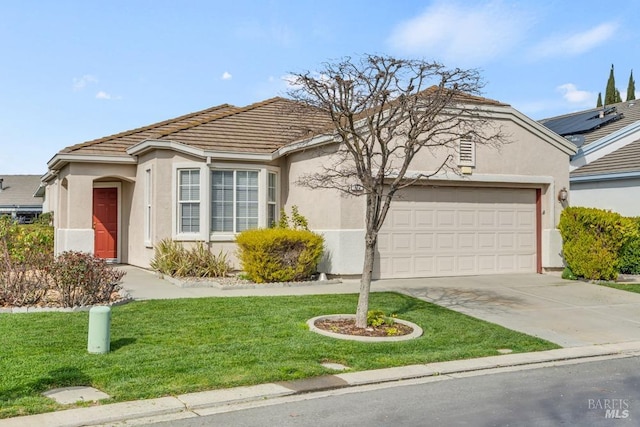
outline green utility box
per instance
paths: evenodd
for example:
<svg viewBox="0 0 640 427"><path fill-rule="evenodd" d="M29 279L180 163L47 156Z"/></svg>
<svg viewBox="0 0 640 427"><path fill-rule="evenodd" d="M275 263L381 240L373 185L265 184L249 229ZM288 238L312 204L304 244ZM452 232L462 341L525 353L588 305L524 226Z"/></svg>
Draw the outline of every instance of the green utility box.
<svg viewBox="0 0 640 427"><path fill-rule="evenodd" d="M97 306L90 309L89 316L88 345L88 352L94 354L102 354L110 352L110 331L111 311L110 307L104 306Z"/></svg>

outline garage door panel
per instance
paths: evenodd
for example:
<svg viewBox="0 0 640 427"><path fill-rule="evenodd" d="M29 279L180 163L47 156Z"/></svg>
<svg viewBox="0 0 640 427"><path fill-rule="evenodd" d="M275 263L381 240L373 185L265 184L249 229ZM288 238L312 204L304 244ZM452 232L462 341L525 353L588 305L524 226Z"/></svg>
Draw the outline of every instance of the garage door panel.
<svg viewBox="0 0 640 427"><path fill-rule="evenodd" d="M516 263L516 256L512 254L502 254L497 256L498 266L497 265L498 270L507 271L515 271Z"/></svg>
<svg viewBox="0 0 640 427"><path fill-rule="evenodd" d="M495 255L478 255L478 269L479 273L490 274L497 272L497 261Z"/></svg>
<svg viewBox="0 0 640 427"><path fill-rule="evenodd" d="M455 247L455 233L450 232L448 233L436 233L436 249L441 250L453 250Z"/></svg>
<svg viewBox="0 0 640 427"><path fill-rule="evenodd" d="M471 250L473 251L476 247L476 237L477 237L475 233L458 233L458 243L457 248L463 251L466 250Z"/></svg>
<svg viewBox="0 0 640 427"><path fill-rule="evenodd" d="M455 224L455 216L456 212L453 210L438 210L436 214L437 222L437 227L453 227Z"/></svg>
<svg viewBox="0 0 640 427"><path fill-rule="evenodd" d="M487 210L478 210L477 213L478 219L478 223L479 227L489 228L493 228L497 226L497 215L495 211Z"/></svg>
<svg viewBox="0 0 640 427"><path fill-rule="evenodd" d="M455 271L455 256L436 256L436 267L437 265L436 274L452 275Z"/></svg>
<svg viewBox="0 0 640 427"><path fill-rule="evenodd" d="M525 227L534 226L535 222L535 212L525 211L518 211L517 216L517 223L519 227Z"/></svg>
<svg viewBox="0 0 640 427"><path fill-rule="evenodd" d="M425 250L430 251L435 249L434 244L434 238L433 234L429 233L417 233L414 235L415 241L415 249L420 253L424 253Z"/></svg>
<svg viewBox="0 0 640 427"><path fill-rule="evenodd" d="M483 251L496 250L496 233L491 233L483 232L478 234L478 248Z"/></svg>
<svg viewBox="0 0 640 427"><path fill-rule="evenodd" d="M535 250L536 240L534 234L528 233L519 233L517 236L517 241L518 241L517 245L520 250Z"/></svg>
<svg viewBox="0 0 640 427"><path fill-rule="evenodd" d="M502 211L498 211L498 226L502 228L507 227L513 227L516 223L515 214L516 213L512 211L500 210Z"/></svg>
<svg viewBox="0 0 640 427"><path fill-rule="evenodd" d="M472 274L477 270L476 265L476 256L458 256L457 259L458 263L457 270L462 274Z"/></svg>
<svg viewBox="0 0 640 427"><path fill-rule="evenodd" d="M459 210L458 213L458 226L463 229L466 228L477 228L477 212L474 210Z"/></svg>
<svg viewBox="0 0 640 427"><path fill-rule="evenodd" d="M425 276L434 275L434 256L416 256L414 260L414 265L415 273L419 275ZM412 275L408 277L414 277Z"/></svg>
<svg viewBox="0 0 640 427"><path fill-rule="evenodd" d="M415 225L416 229L429 228L434 227L434 212L431 210L419 209L415 209Z"/></svg>
<svg viewBox="0 0 640 427"><path fill-rule="evenodd" d="M498 250L515 250L516 246L515 242L516 240L515 236L511 233L502 232L497 234L498 238Z"/></svg>
<svg viewBox="0 0 640 427"><path fill-rule="evenodd" d="M399 209L391 211L391 221L392 225L395 229L400 228L405 228L409 229L413 227L412 218L412 213L410 209Z"/></svg>
<svg viewBox="0 0 640 427"><path fill-rule="evenodd" d="M434 188L424 187L411 187L403 191L404 200L393 202L387 219L379 235L378 248L380 260L377 264L376 277L418 277L475 274L492 274L504 272L535 272L537 263L536 216L536 189L475 188L445 187Z"/></svg>
<svg viewBox="0 0 640 427"><path fill-rule="evenodd" d="M394 253L399 252L411 253L413 246L413 238L411 234L407 233L406 234L402 233L396 233L391 236L391 249Z"/></svg>
<svg viewBox="0 0 640 427"><path fill-rule="evenodd" d="M397 277L406 277L413 271L412 264L412 259L409 257L405 258L394 258L390 259L392 268Z"/></svg>

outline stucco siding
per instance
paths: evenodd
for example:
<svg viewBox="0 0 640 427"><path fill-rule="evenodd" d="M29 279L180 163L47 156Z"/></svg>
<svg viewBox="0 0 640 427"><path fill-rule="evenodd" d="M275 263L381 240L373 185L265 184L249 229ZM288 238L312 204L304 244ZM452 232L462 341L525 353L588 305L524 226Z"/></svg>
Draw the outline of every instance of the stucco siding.
<svg viewBox="0 0 640 427"><path fill-rule="evenodd" d="M575 182L571 184L570 199L571 206L579 206L590 207L613 211L619 213L624 216L640 216L640 179L611 180L592 182Z"/></svg>

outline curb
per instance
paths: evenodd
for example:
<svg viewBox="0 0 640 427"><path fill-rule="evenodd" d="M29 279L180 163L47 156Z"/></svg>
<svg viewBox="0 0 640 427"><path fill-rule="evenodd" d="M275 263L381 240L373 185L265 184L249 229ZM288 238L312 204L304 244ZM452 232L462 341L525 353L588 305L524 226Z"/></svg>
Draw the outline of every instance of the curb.
<svg viewBox="0 0 640 427"><path fill-rule="evenodd" d="M82 408L77 408L41 414L4 419L0 419L0 427L18 427L28 425L32 427L75 427L107 424L131 420L182 414L186 416L200 416L200 411L235 404L335 389L374 384L386 383L423 378L483 371L499 368L535 366L543 363L579 360L586 362L599 357L625 357L640 356L640 342L628 342L623 343L564 348L538 352L509 354L462 360L380 369L375 370L343 373L287 382L273 383L200 392L153 399L125 402Z"/></svg>

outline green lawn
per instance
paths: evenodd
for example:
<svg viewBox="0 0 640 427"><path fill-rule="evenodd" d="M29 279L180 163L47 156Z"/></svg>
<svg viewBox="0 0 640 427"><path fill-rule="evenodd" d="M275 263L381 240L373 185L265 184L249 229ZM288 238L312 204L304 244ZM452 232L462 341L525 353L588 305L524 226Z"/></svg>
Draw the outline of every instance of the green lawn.
<svg viewBox="0 0 640 427"><path fill-rule="evenodd" d="M330 373L319 363L327 361L342 363L354 370L362 370L494 355L503 347L518 352L545 350L559 347L554 344L475 319L407 296L393 293L372 293L370 307L419 324L425 331L420 339L393 343L364 343L334 339L309 332L305 321L317 315L355 312L357 295L296 296L284 297L212 298L136 302L113 308L111 328L111 353L91 356L87 351L88 312L64 313L0 314L0 418L54 410L62 408L40 394L44 391L63 386L91 385L113 396L110 402L149 398L220 388L310 377Z"/></svg>
<svg viewBox="0 0 640 427"><path fill-rule="evenodd" d="M616 289L628 291L638 293L640 293L640 283L618 283L608 282L599 283L601 284L601 285Z"/></svg>

